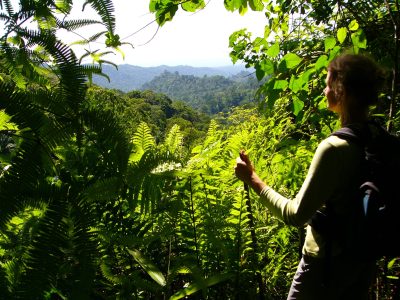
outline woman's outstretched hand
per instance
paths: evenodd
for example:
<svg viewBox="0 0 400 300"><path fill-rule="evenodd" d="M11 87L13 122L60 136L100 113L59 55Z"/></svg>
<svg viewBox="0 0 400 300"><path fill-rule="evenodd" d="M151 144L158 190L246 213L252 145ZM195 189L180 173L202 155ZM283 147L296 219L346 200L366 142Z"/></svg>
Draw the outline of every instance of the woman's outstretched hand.
<svg viewBox="0 0 400 300"><path fill-rule="evenodd" d="M244 150L240 150L239 156L236 160L235 173L238 179L239 179L245 183L252 187L257 194L260 194L261 191L266 185L257 175L251 162Z"/></svg>
<svg viewBox="0 0 400 300"><path fill-rule="evenodd" d="M236 160L235 173L238 179L250 185L252 173L254 172L254 168L252 164L244 150L240 150L239 156Z"/></svg>

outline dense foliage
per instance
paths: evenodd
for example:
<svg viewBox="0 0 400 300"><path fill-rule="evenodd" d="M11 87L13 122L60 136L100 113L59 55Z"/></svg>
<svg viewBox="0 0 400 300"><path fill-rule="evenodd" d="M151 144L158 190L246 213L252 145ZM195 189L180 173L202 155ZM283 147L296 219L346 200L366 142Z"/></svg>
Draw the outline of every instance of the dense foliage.
<svg viewBox="0 0 400 300"><path fill-rule="evenodd" d="M174 125L179 125L180 129L184 137L184 145L188 150L205 137L210 122L209 117L194 110L184 103L177 101L173 101L167 96L163 94L153 92L149 90L145 91L132 91L125 93L118 91L105 89L100 87L92 86L87 91L87 98L91 106L99 108L103 110L112 112L128 136L134 135L140 123L144 122L150 127L151 131L157 142L164 140L166 135Z"/></svg>
<svg viewBox="0 0 400 300"><path fill-rule="evenodd" d="M163 93L174 99L180 100L188 104L192 107L203 112L211 115L221 112L227 112L233 107L245 104L255 104L256 91L260 85L256 79L248 73L243 72L229 78L222 76L210 76L198 77L191 75L181 75L178 73L165 72L144 84L142 88Z"/></svg>
<svg viewBox="0 0 400 300"><path fill-rule="evenodd" d="M283 299L296 267L302 230L285 226L260 205L232 174L239 149L247 149L262 177L281 193L291 198L299 189L316 145L339 124L327 111L321 94L327 62L350 46L354 51L367 50L392 69L392 84L382 96L382 104L376 108L377 117L391 129L399 129L398 88L398 34L394 31L400 19L397 1L225 1L226 8L243 12L248 8L262 10L269 16L265 36L253 39L245 30L234 33L230 40L233 60L242 60L255 68L258 79L266 80L259 92L261 114L254 109L237 108L212 120L205 135L198 142L196 134L190 138L192 123L200 133L208 120L179 102L172 102L167 96L150 92L132 91L126 94L89 86L93 74L102 72L99 65L82 65L70 48L57 39L56 31L61 28L72 30L97 22L105 26L105 31L84 41L89 44L103 35L106 47L117 50L121 45L115 27L112 2L105 0L87 0L84 5L91 5L99 14L101 21L68 19L74 1L21 1L15 9L9 0L0 0L1 16L6 29L0 40L0 299L230 299ZM399 297L399 258L379 262L386 271L379 274L372 294L381 300ZM203 1L151 0L150 7L160 24L172 19L179 6L190 12L205 6ZM87 51L100 64L105 63L100 54L105 52ZM28 22L38 25L34 29L25 27Z"/></svg>

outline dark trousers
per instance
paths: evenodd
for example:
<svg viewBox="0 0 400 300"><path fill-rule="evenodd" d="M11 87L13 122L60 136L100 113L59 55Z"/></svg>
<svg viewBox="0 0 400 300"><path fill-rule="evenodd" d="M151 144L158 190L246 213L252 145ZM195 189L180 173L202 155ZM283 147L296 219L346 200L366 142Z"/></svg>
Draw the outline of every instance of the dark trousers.
<svg viewBox="0 0 400 300"><path fill-rule="evenodd" d="M360 261L353 257L349 257L342 255L336 257L332 257L328 260L324 258L315 258L303 256L299 264L286 300L350 300L367 300L369 288L375 276L376 265L374 261Z"/></svg>

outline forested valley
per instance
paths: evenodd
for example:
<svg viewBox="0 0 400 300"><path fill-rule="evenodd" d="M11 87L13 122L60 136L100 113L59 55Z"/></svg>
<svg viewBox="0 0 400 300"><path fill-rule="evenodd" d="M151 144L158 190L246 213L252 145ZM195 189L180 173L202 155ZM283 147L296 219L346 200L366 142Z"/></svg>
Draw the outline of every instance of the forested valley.
<svg viewBox="0 0 400 300"><path fill-rule="evenodd" d="M257 201L257 196L236 179L233 168L240 149L246 149L260 176L279 192L292 199L300 188L317 144L339 126L337 118L326 109L326 100L323 95L327 64L340 53L351 52L372 55L388 72L387 85L372 113L376 121L393 133L400 132L399 85L399 34L400 18L398 1L339 1L333 0L311 1L225 1L226 10L244 12L249 9L261 11L267 16L264 36L254 37L244 29L233 33L229 39L232 62L241 61L255 70L256 81L250 78L238 89L218 90L217 84L227 79L211 80L166 72L163 77L176 79L177 87L171 95L166 95L169 84L150 90L124 92L102 88L93 84L93 75L107 76L101 73L106 54L112 51L120 53L124 45L115 29L113 0L88 0L84 2L97 12L102 21L76 20L70 14L74 0L19 1L17 6L6 0L0 0L0 18L6 26L0 38L0 299L285 299L299 259L303 228L285 226ZM379 260L379 272L371 293L374 299L400 299L400 265L399 256ZM205 8L205 1L149 0L150 8L159 26L172 21L177 9L192 12ZM88 50L83 57L92 59L93 64L86 64L55 34L61 29L73 31L94 23L101 23L104 30L89 38L78 42ZM196 102L194 98L198 91L205 98L214 86L218 96L213 104ZM192 81L191 89L178 91L181 80ZM86 46L98 40L105 43L102 51ZM26 27L27 22L35 23L36 28Z"/></svg>
<svg viewBox="0 0 400 300"><path fill-rule="evenodd" d="M227 112L233 107L246 104L254 105L256 102L256 91L261 85L252 73L245 72L239 73L228 78L223 76L207 76L199 77L192 75L181 75L178 73L171 73L166 71L143 85L141 89L146 89L163 93L174 99L180 99L192 107L206 114L211 115L221 112Z"/></svg>

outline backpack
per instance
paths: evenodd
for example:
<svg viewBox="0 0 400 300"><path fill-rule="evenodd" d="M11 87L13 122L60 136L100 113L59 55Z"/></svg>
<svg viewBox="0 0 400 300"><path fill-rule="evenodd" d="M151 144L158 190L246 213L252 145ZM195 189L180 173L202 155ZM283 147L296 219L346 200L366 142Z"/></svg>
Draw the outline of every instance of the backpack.
<svg viewBox="0 0 400 300"><path fill-rule="evenodd" d="M400 138L391 134L375 123L371 122L362 127L350 126L340 129L330 134L346 140L350 143L356 143L364 149L360 184L350 196L352 203L351 220L342 220L333 214L328 202L325 209L318 211L312 218L310 224L316 231L326 233L328 239L341 236L347 252L351 252L358 257L364 259L378 259L382 257L393 257L400 256L399 234L400 228ZM343 238L340 232L349 231L349 228L340 229L340 226L351 226L351 234ZM336 236L333 232L339 232Z"/></svg>

